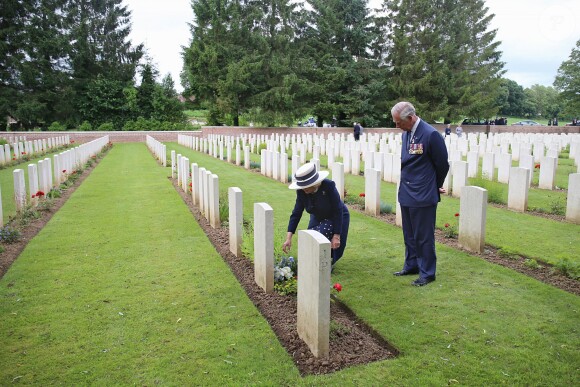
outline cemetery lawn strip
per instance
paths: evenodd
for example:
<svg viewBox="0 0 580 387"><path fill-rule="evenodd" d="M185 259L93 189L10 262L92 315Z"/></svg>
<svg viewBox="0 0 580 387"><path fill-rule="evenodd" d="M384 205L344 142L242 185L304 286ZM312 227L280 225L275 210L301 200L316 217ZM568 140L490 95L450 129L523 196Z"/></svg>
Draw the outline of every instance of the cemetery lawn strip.
<svg viewBox="0 0 580 387"><path fill-rule="evenodd" d="M409 285L415 277L394 277L392 273L401 269L404 256L404 246L401 229L376 218L352 211L348 245L332 276L332 282L340 282L344 288L338 297L361 319L401 351L397 358L345 369L335 374L305 378L307 385L336 383L358 385L440 385L457 383L467 385L555 385L576 384L579 339L577 325L580 302L579 297L504 267L492 264L480 258L441 244L437 245L438 263L437 281L420 289ZM295 193L282 184L259 174L178 145L170 145L172 149L219 176L220 192L225 193L229 187L239 187L243 193L245 219L252 220L254 202L266 202L274 208L275 250L282 244L289 216L295 200ZM353 175L352 192L363 192L364 180ZM244 235L244 244L252 245L252 237ZM390 193L394 196L394 185L386 184L392 186ZM451 217L455 209L449 206ZM307 227L305 222L299 229Z"/></svg>
<svg viewBox="0 0 580 387"><path fill-rule="evenodd" d="M177 184L177 179L173 179L173 185L189 208L198 223L212 242L217 251L227 263L253 303L267 320L280 341L294 361L302 375L313 375L330 373L349 367L392 358L398 355L398 351L358 318L343 304L338 300L331 300L331 327L330 354L328 358L318 358L314 357L306 344L299 338L297 330L297 301L295 297L282 295L275 292L267 294L255 282L253 264L251 260L245 257L237 257L229 251L229 230L225 227L214 229L194 205L190 193L185 193Z"/></svg>
<svg viewBox="0 0 580 387"><path fill-rule="evenodd" d="M39 217L35 219L31 219L29 223L20 230L21 234L20 238L14 243L2 243L1 245L4 250L0 253L0 278L2 278L12 264L24 249L30 240L35 237L52 217L63 205L90 174L102 158L97 158L92 160L92 165L84 168L80 176L79 175L72 185L65 189L63 189L60 197L49 199L52 204L48 208L38 211ZM14 200L6 200L12 204L11 208L15 209ZM13 193L13 181L11 185ZM37 161L43 159L39 157Z"/></svg>

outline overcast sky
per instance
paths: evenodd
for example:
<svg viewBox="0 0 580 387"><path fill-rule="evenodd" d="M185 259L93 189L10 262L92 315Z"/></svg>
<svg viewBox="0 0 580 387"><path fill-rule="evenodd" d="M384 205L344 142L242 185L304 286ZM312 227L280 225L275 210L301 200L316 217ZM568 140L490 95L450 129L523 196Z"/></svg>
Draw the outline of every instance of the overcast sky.
<svg viewBox="0 0 580 387"><path fill-rule="evenodd" d="M551 86L560 64L567 59L580 36L580 0L486 0L486 4L495 16L491 27L498 30L496 37L501 43L500 48L507 72L504 76L525 87L529 87L536 84ZM149 54L157 66L161 76L171 73L177 90L182 91L179 75L182 68L182 46L188 46L191 35L188 24L193 21L193 13L189 0L124 0L132 12L132 30L131 39L133 44L144 43ZM369 8L378 7L382 0L369 0Z"/></svg>

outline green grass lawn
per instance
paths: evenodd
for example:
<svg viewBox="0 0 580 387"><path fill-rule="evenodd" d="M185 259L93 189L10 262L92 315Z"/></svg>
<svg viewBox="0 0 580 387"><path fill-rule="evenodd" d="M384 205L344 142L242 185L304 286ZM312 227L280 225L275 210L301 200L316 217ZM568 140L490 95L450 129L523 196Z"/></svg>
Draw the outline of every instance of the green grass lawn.
<svg viewBox="0 0 580 387"><path fill-rule="evenodd" d="M290 358L203 233L167 178L171 170L158 166L143 144L116 144L76 192L29 245L0 282L0 333L3 339L0 348L0 384L139 385L397 385L536 385L567 386L577 384L580 359L578 327L579 298L523 275L438 244L438 280L423 289L410 286L411 279L390 274L402 266L404 246L400 229L353 211L348 247L332 278L345 286L339 297L366 322L401 351L399 358L349 368L330 375L300 377ZM276 232L283 234L296 195L283 184L176 144L169 144L168 154L172 148L219 176L221 192L233 185L242 188L245 218L253 218L253 202L266 202L273 207ZM362 177L352 176L346 184L362 186ZM512 219L511 233L518 230Z"/></svg>

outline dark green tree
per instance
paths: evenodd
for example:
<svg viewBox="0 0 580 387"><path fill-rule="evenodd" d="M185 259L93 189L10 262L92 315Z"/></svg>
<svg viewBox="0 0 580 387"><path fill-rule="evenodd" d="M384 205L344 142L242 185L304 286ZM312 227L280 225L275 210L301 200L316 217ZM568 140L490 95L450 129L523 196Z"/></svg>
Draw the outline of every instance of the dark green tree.
<svg viewBox="0 0 580 387"><path fill-rule="evenodd" d="M563 62L560 66L555 80L554 85L560 92L560 97L565 107L564 108L568 115L574 118L577 116L580 111L580 39L576 43L576 47L572 49L569 59Z"/></svg>
<svg viewBox="0 0 580 387"><path fill-rule="evenodd" d="M143 55L143 44L133 46L129 38L131 29L130 20L131 13L121 0L76 0L69 1L66 15L69 28L70 41L69 52L74 98L79 107L86 104L90 101L101 100L95 96L89 95L89 90L95 90L93 83L97 78L105 78L116 86L112 91L116 94L128 87L132 87L136 69ZM116 112L112 117L102 116L100 120L105 122L112 121L121 123L125 120L133 118L128 112L123 119ZM90 118L79 116L76 121L81 122ZM102 111L110 111L109 107L105 105ZM100 106L94 106L94 110L98 111Z"/></svg>
<svg viewBox="0 0 580 387"><path fill-rule="evenodd" d="M389 97L392 103L401 99L406 99L414 102L422 116L428 120L443 118L449 121L468 116L474 118L489 118L497 113L496 101L500 92L499 86L503 67L498 49L499 42L495 41L496 31L488 29L493 16L482 0L384 0L381 17L377 18L377 23L383 34L381 39L389 49L382 53L389 80Z"/></svg>
<svg viewBox="0 0 580 387"><path fill-rule="evenodd" d="M516 82L512 80L503 78L502 81L501 86L505 91L507 93L507 97L503 103L498 103L500 110L500 115L511 116L520 116L524 115L524 109L526 96L524 92L524 88Z"/></svg>
<svg viewBox="0 0 580 387"><path fill-rule="evenodd" d="M192 0L191 5L196 19L190 26L192 35L191 44L183 51L184 67L182 77L186 82L186 95L193 95L198 99L204 101L205 105L212 110L209 124L218 124L224 120L223 115L219 113L217 106L219 95L219 83L225 81L229 63L235 63L238 59L235 54L234 37L231 32L239 23L241 12L241 6L239 1L229 0Z"/></svg>
<svg viewBox="0 0 580 387"><path fill-rule="evenodd" d="M150 62L143 65L143 66L140 72L141 78L141 82L137 89L137 103L139 114L142 118L148 119L152 117L154 113L154 108L153 103L155 90L157 87L156 80L158 72L154 66Z"/></svg>
<svg viewBox="0 0 580 387"><path fill-rule="evenodd" d="M181 123L185 122L185 116L183 112L183 104L177 99L177 93L174 88L174 83L170 74L167 74L162 80L161 84L156 87L153 93L153 101L152 99L153 111L152 118L162 122L164 121L176 123Z"/></svg>
<svg viewBox="0 0 580 387"><path fill-rule="evenodd" d="M13 114L18 101L18 97L21 90L19 78L19 73L20 63L25 57L23 48L25 41L24 28L26 12L22 1L14 0L5 0L0 3L0 116L3 119L9 115ZM1 125L0 130L5 130L5 125Z"/></svg>
<svg viewBox="0 0 580 387"><path fill-rule="evenodd" d="M383 89L383 81L377 72L378 62L371 59L370 48L375 36L366 0L308 0L310 10L298 37L304 55L312 64L304 70L303 77L309 81L308 100L313 112L317 117L319 126L325 119L328 123L335 115L340 125L349 125L354 121L361 121L368 126L372 126L377 115L376 102L381 100L376 93Z"/></svg>
<svg viewBox="0 0 580 387"><path fill-rule="evenodd" d="M256 26L242 42L249 41L253 49L243 52L242 66L234 66L235 72L244 67L250 83L245 94L249 96L250 107L258 120L270 125L281 123L291 124L301 111L304 82L295 75L299 70L296 59L300 54L296 47L293 43L297 20L297 5L287 0L260 0L254 4L249 3L244 13L243 26Z"/></svg>

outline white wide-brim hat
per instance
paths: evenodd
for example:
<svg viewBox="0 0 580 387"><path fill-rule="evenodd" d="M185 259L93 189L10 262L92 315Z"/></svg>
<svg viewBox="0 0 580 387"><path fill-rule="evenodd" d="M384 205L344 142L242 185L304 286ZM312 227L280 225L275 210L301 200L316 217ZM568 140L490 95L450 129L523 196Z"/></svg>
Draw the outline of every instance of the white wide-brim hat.
<svg viewBox="0 0 580 387"><path fill-rule="evenodd" d="M289 185L289 189L304 189L315 185L319 183L323 180L329 175L329 171L317 171L316 164L312 163L306 163L297 170L294 175L294 181Z"/></svg>

